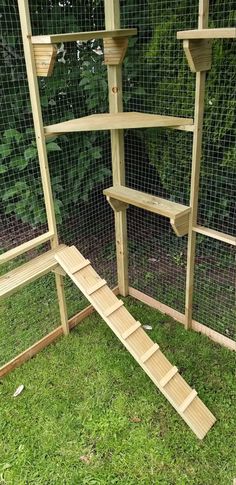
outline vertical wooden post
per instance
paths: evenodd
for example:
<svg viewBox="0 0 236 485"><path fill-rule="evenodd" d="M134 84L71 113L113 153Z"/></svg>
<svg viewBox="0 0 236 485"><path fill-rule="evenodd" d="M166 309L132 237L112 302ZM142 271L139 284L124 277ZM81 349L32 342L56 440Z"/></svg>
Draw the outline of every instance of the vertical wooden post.
<svg viewBox="0 0 236 485"><path fill-rule="evenodd" d="M58 240L56 223L50 177L49 171L47 154L40 101L39 91L35 65L33 47L31 41L32 34L28 0L18 0L18 4L21 26L24 51L29 88L35 132L41 176L45 205L48 225L48 229L53 234L50 240L52 249L58 247ZM62 326L65 334L69 333L67 312L64 293L63 278L61 275L56 274L55 276Z"/></svg>
<svg viewBox="0 0 236 485"><path fill-rule="evenodd" d="M203 127L204 107L205 87L206 71L201 71L196 73L195 109L194 122L193 148L192 157L191 188L190 202L191 212L189 226L187 261L186 292L185 319L185 325L186 329L190 328L192 323L192 310L193 298L194 276L196 241L196 234L193 230L193 227L197 225L198 206L199 188L200 170L202 151L202 137ZM198 29L208 28L209 0L199 0L199 12Z"/></svg>
<svg viewBox="0 0 236 485"><path fill-rule="evenodd" d="M116 243L117 265L118 281L119 291L121 295L126 296L128 295L128 261L127 238L127 221L126 210L118 211L120 212L115 211L115 223ZM124 145L124 137L123 130L111 130L112 163L113 177L113 185L125 185L125 168ZM111 66L107 65L108 73L109 99L110 114L111 113L123 112L122 87L122 65ZM108 30L119 29L120 27L120 4L119 0L104 0L106 29Z"/></svg>

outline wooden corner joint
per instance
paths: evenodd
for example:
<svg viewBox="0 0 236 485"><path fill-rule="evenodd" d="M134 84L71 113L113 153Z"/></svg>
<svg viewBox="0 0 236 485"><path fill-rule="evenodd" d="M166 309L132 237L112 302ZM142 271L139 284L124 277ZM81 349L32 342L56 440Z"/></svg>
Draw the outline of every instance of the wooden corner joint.
<svg viewBox="0 0 236 485"><path fill-rule="evenodd" d="M128 37L118 37L114 38L104 38L103 40L104 52L104 64L109 65L118 65L122 64L123 61L127 50L128 44Z"/></svg>
<svg viewBox="0 0 236 485"><path fill-rule="evenodd" d="M113 198L109 196L106 196L107 200L110 205L115 212L118 212L126 210L129 206L130 205L126 203Z"/></svg>
<svg viewBox="0 0 236 485"><path fill-rule="evenodd" d="M33 49L37 76L42 77L46 77L51 76L53 71L56 59L57 53L57 46L53 44L45 45L47 44L33 44Z"/></svg>
<svg viewBox="0 0 236 485"><path fill-rule="evenodd" d="M183 46L184 50L189 66L192 72L196 73L197 72L210 70L212 65L212 41L205 39L193 39L189 40L183 40Z"/></svg>

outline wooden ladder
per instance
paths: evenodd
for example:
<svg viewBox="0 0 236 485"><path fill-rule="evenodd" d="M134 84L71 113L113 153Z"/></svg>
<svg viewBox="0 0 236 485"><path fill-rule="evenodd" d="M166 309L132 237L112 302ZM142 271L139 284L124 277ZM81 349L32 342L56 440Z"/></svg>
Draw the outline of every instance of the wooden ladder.
<svg viewBox="0 0 236 485"><path fill-rule="evenodd" d="M162 393L168 400L196 435L202 440L216 420L213 415L204 404L197 395L197 392L190 387L178 372L177 368L171 364L161 351L158 344L153 342L143 329L140 322L136 321L124 306L123 302L116 297L107 285L105 280L101 279L91 265L74 246L64 248L56 253L55 257L58 263L85 296L131 354Z"/></svg>

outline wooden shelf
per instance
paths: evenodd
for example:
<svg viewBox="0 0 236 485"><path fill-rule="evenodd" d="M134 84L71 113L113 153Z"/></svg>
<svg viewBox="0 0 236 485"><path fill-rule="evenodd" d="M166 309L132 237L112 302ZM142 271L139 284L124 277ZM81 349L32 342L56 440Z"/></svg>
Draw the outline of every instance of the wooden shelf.
<svg viewBox="0 0 236 485"><path fill-rule="evenodd" d="M135 112L123 112L121 113L114 113L96 114L51 125L44 127L46 135L59 134L70 132L99 131L103 130L122 129L147 128L154 127L166 127L182 129L189 131L193 131L193 119L158 115Z"/></svg>
<svg viewBox="0 0 236 485"><path fill-rule="evenodd" d="M129 204L166 217L170 219L171 224L177 236L182 236L187 234L189 221L190 207L180 204L158 197L148 194L123 186L115 186L104 190L103 193L112 207L115 211L127 208L127 204ZM126 206L117 206L116 201L119 201Z"/></svg>
<svg viewBox="0 0 236 485"><path fill-rule="evenodd" d="M51 250L18 267L6 274L0 277L0 299L4 297L8 296L13 293L18 289L46 274L56 268L58 264L55 258L55 253L66 246L61 245L55 250Z"/></svg>
<svg viewBox="0 0 236 485"><path fill-rule="evenodd" d="M68 33L56 34L48 35L32 36L31 40L33 44L55 44L63 42L86 41L96 39L100 39L126 37L137 35L137 28L129 28L131 29L126 29L106 30L86 32Z"/></svg>
<svg viewBox="0 0 236 485"><path fill-rule="evenodd" d="M198 39L215 39L232 38L236 38L236 28L215 28L209 29L211 28L207 29L201 29L182 31L177 32L177 39L181 40Z"/></svg>

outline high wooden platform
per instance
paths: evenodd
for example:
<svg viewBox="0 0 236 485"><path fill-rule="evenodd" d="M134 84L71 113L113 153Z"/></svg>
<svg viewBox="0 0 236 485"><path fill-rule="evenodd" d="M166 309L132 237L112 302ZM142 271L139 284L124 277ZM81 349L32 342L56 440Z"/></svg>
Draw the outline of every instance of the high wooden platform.
<svg viewBox="0 0 236 485"><path fill-rule="evenodd" d="M29 283L34 281L40 277L55 269L59 265L55 259L55 252L65 247L64 245L60 245L56 250L52 250L48 251L26 263L16 268L11 271L0 277L0 299L10 295L16 291Z"/></svg>
<svg viewBox="0 0 236 485"><path fill-rule="evenodd" d="M232 39L236 38L236 28L234 27L232 28L207 28L203 29L189 30L181 31L177 32L177 39L181 40L182 39L217 39L232 38Z"/></svg>
<svg viewBox="0 0 236 485"><path fill-rule="evenodd" d="M155 384L197 436L198 438L203 439L206 434L215 422L215 418L197 395L197 392L190 387L179 373L177 368L170 363L161 351L158 344L153 342L143 329L140 322L136 321L124 306L123 302L116 297L107 285L105 280L102 280L92 267L89 261L85 259L79 251L74 247L67 247L59 251L55 256L56 260L112 330L127 349Z"/></svg>
<svg viewBox="0 0 236 485"><path fill-rule="evenodd" d="M177 236L182 236L187 234L189 221L190 207L180 204L158 197L148 194L123 186L116 186L105 189L103 192L113 209L117 211L122 210L122 205L117 204L116 200L126 204L130 204L135 206L160 215L169 218L172 226Z"/></svg>
<svg viewBox="0 0 236 485"><path fill-rule="evenodd" d="M193 130L193 120L189 118L156 115L137 112L121 112L119 113L114 113L96 114L51 125L44 127L46 135L57 134L61 134L71 132L96 131L119 129L136 129L134 128L166 127L184 129L191 131Z"/></svg>
<svg viewBox="0 0 236 485"><path fill-rule="evenodd" d="M97 31L81 32L77 32L57 34L46 35L32 36L31 40L33 44L55 44L63 42L85 41L97 39L118 38L123 37L127 37L132 36L137 34L137 28L130 28L128 29L121 29L105 30Z"/></svg>

